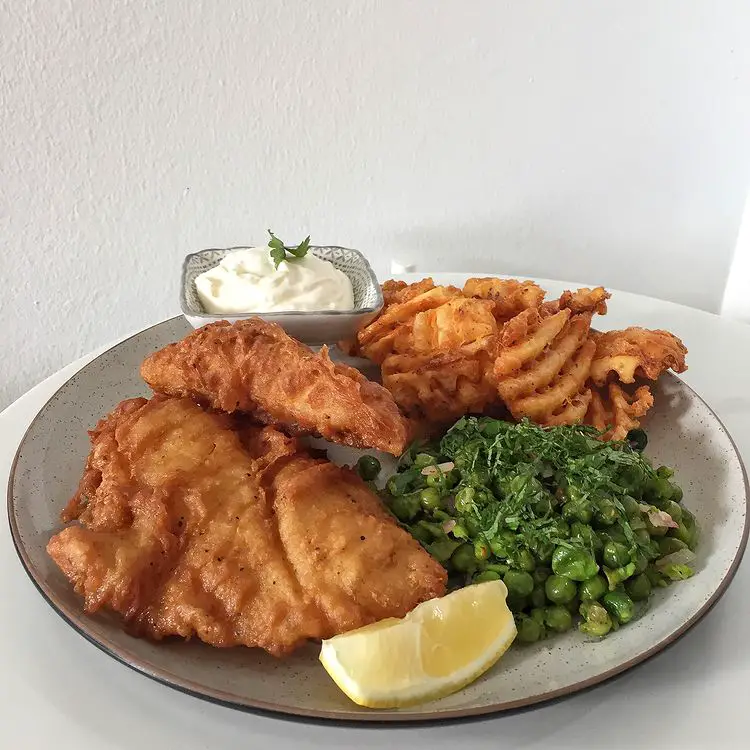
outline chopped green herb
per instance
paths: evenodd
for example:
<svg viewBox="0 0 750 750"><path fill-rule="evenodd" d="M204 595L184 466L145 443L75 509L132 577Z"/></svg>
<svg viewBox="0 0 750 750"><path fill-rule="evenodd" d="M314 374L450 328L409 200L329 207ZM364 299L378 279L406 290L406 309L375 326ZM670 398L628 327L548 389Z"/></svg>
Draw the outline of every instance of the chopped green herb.
<svg viewBox="0 0 750 750"><path fill-rule="evenodd" d="M465 417L456 422L439 442L414 444L402 457L396 473L388 481L382 497L404 525L438 557L459 584L483 579L484 571L500 571L513 596L513 609L520 623L527 623L545 595L548 607L577 606L577 602L598 599L608 591L619 593L606 600L611 610L586 608L580 629L591 635L603 635L629 620L624 605L615 611L614 602L625 602L623 588L632 589L639 606L646 603L652 587L688 577L693 570L685 565L674 565L660 575L658 585L642 574L650 574L649 563L674 548L696 542L697 532L692 514L672 499L683 495L666 467L655 468L642 451L646 441L645 434L619 442L602 441L595 428L579 425L544 428L525 420L517 424L488 418ZM648 512L658 509L674 521L669 540L656 541L665 532L649 525ZM439 482L421 472L424 467L451 463L455 467ZM548 632L569 628L555 609L557 628L547 623ZM537 586L537 579L552 581L546 586Z"/></svg>
<svg viewBox="0 0 750 750"><path fill-rule="evenodd" d="M306 237L298 246L286 246L269 228L268 233L271 238L268 243L270 250L270 255L277 269L282 261L291 261L302 258L307 254L310 244L310 236Z"/></svg>

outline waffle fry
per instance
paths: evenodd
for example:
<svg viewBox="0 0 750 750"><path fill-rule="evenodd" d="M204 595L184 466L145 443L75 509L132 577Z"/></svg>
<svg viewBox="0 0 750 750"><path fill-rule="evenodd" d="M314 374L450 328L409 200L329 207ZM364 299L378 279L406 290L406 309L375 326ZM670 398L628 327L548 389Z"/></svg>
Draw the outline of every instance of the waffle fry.
<svg viewBox="0 0 750 750"><path fill-rule="evenodd" d="M602 287L566 291L555 300L544 301L545 293L535 282L479 277L469 279L461 290L451 286L436 286L430 278L411 284L392 280L383 285L385 305L379 317L359 331L356 342L347 348L381 365L383 383L405 414L429 430L430 425L443 425L467 413L489 413L502 409L514 419L528 418L542 425L568 424L585 421L603 431L608 439L620 439L636 426L654 401L649 389L643 386L631 393L619 385L633 382L637 376L655 379L668 368L684 372L686 348L672 333L634 328L602 334L591 330L593 314L605 315L610 294Z"/></svg>
<svg viewBox="0 0 750 750"><path fill-rule="evenodd" d="M655 381L667 368L679 373L686 371L685 357L687 350L681 340L668 331L632 327L624 330L593 334L597 347L591 370L591 379L598 385L604 385L611 373L615 373L622 383L633 383L638 375Z"/></svg>
<svg viewBox="0 0 750 750"><path fill-rule="evenodd" d="M620 385L616 383L611 383L604 389L593 389L591 401L584 421L603 433L602 439L609 440L621 440L625 438L630 430L638 428L641 420L653 405L653 396L648 386L639 386L631 395Z"/></svg>
<svg viewBox="0 0 750 750"><path fill-rule="evenodd" d="M468 297L476 298L491 301L493 306L493 314L498 322L505 322L527 309L538 308L542 303L546 292L533 282L529 281L520 282L514 279L500 279L499 278L470 278L463 287L463 294Z"/></svg>
<svg viewBox="0 0 750 750"><path fill-rule="evenodd" d="M394 354L386 358L382 368L383 385L390 391L395 401L405 414L412 419L440 424L448 423L468 413L480 413L496 399L496 392L485 376L491 362L488 352L476 352L468 348L462 351L433 355Z"/></svg>

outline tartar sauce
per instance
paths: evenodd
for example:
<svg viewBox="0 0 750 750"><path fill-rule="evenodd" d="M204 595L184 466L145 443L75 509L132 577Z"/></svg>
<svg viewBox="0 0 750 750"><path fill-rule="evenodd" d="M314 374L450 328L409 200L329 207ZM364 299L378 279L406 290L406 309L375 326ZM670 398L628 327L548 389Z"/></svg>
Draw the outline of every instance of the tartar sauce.
<svg viewBox="0 0 750 750"><path fill-rule="evenodd" d="M231 252L224 257L218 266L199 275L195 280L197 292L206 312L222 314L252 312L350 310L354 308L353 290L349 278L330 263L316 257L311 252L302 258L282 262L276 269L268 248L256 247Z"/></svg>

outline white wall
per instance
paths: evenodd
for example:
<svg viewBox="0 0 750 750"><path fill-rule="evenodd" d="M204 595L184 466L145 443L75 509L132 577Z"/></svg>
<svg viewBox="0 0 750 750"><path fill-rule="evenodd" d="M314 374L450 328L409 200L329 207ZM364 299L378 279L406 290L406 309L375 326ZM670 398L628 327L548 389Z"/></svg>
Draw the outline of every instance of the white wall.
<svg viewBox="0 0 750 750"><path fill-rule="evenodd" d="M177 275L183 254L204 247L262 241L267 226L291 242L310 232L314 241L351 245L368 252L384 275L392 257L423 270L499 271L590 280L718 310L747 189L750 164L749 3L684 0L613 2L329 1L103 2L99 0L0 1L0 134L0 270L3 276L0 369L0 406L67 361L116 336L177 311Z"/></svg>

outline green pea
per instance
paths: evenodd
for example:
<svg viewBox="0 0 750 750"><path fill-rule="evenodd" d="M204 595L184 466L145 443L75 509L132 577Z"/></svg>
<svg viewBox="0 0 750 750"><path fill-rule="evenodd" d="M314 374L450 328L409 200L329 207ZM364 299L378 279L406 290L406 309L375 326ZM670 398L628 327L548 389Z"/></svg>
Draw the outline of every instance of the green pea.
<svg viewBox="0 0 750 750"><path fill-rule="evenodd" d="M463 523L466 527L468 534L470 538L476 537L480 533L480 528L478 523L476 519L470 516L463 516Z"/></svg>
<svg viewBox="0 0 750 750"><path fill-rule="evenodd" d="M423 519L417 522L417 526L427 531L436 539L441 539L446 536L444 531L441 525L433 522Z"/></svg>
<svg viewBox="0 0 750 750"><path fill-rule="evenodd" d="M545 623L550 629L561 633L569 630L572 626L573 622L571 613L565 607L559 606L546 607L545 618Z"/></svg>
<svg viewBox="0 0 750 750"><path fill-rule="evenodd" d="M475 467L473 470L464 474L464 482L471 487L479 487L483 488L490 480L489 470L485 468Z"/></svg>
<svg viewBox="0 0 750 750"><path fill-rule="evenodd" d="M539 608L533 608L528 615L540 625L544 627L546 612L544 607Z"/></svg>
<svg viewBox="0 0 750 750"><path fill-rule="evenodd" d="M441 496L437 489L428 487L419 491L420 502L423 508L427 510L433 510L441 508Z"/></svg>
<svg viewBox="0 0 750 750"><path fill-rule="evenodd" d="M643 452L648 444L648 437L644 430L640 429L632 429L627 434L626 439L632 449L637 452Z"/></svg>
<svg viewBox="0 0 750 750"><path fill-rule="evenodd" d="M386 491L393 497L400 497L408 493L412 484L418 481L419 472L409 469L390 477L386 483Z"/></svg>
<svg viewBox="0 0 750 750"><path fill-rule="evenodd" d="M671 516L674 521L678 523L682 520L683 510L681 506L677 503L671 500L666 503L664 510Z"/></svg>
<svg viewBox="0 0 750 750"><path fill-rule="evenodd" d="M540 516L546 516L552 513L553 507L552 498L548 495L546 495L534 504L534 511L535 515Z"/></svg>
<svg viewBox="0 0 750 750"><path fill-rule="evenodd" d="M571 548L558 546L553 554L552 563L552 568L554 573L571 579L575 581L583 581L598 573L599 567L594 558L589 552L581 548Z"/></svg>
<svg viewBox="0 0 750 750"><path fill-rule="evenodd" d="M509 592L515 596L522 597L530 595L534 588L534 581L532 577L528 572L514 570L510 569L505 575L503 579Z"/></svg>
<svg viewBox="0 0 750 750"><path fill-rule="evenodd" d="M694 551L698 541L699 535L699 529L694 515L686 508L682 508L682 517L678 524L678 529L670 529L669 536L679 539L688 545L689 548Z"/></svg>
<svg viewBox="0 0 750 750"><path fill-rule="evenodd" d="M388 499L388 505L390 509L399 520L403 522L407 522L413 520L419 512L420 508L420 504L418 496L411 494L407 495L394 496Z"/></svg>
<svg viewBox="0 0 750 750"><path fill-rule="evenodd" d="M627 544L628 539L623 530L619 524L616 524L599 533L606 537L610 540L622 544ZM604 540L606 544L606 539L604 539Z"/></svg>
<svg viewBox="0 0 750 750"><path fill-rule="evenodd" d="M551 569L547 567L542 566L538 567L534 570L532 575L536 583L544 583L547 579L552 573Z"/></svg>
<svg viewBox="0 0 750 750"><path fill-rule="evenodd" d="M625 589L632 600L637 601L647 600L651 594L652 590L652 585L648 577L645 573L641 573L625 581Z"/></svg>
<svg viewBox="0 0 750 750"><path fill-rule="evenodd" d="M640 512L636 515L629 516L628 521L633 531L641 530L645 530L646 526L645 521L643 517Z"/></svg>
<svg viewBox="0 0 750 750"><path fill-rule="evenodd" d="M512 556L516 548L516 534L509 530L503 530L497 534L494 538L490 540L490 549L495 556L500 558L507 559Z"/></svg>
<svg viewBox="0 0 750 750"><path fill-rule="evenodd" d="M508 607L514 614L521 613L529 607L530 601L529 596L519 596L509 592L507 599L507 603Z"/></svg>
<svg viewBox="0 0 750 750"><path fill-rule="evenodd" d="M602 558L604 565L613 568L617 568L626 565L630 562L630 555L627 547L621 543L613 541L609 541L603 546Z"/></svg>
<svg viewBox="0 0 750 750"><path fill-rule="evenodd" d="M650 542L651 538L648 532L645 527L645 521L644 526L636 530L634 528L634 535L636 540L638 544L642 545L646 545Z"/></svg>
<svg viewBox="0 0 750 750"><path fill-rule="evenodd" d="M474 502L476 493L473 487L463 487L455 494L455 504L456 510L460 513L469 513L474 507Z"/></svg>
<svg viewBox="0 0 750 750"><path fill-rule="evenodd" d="M657 476L667 479L670 479L674 474L674 470L671 468L663 465L656 469Z"/></svg>
<svg viewBox="0 0 750 750"><path fill-rule="evenodd" d="M619 511L614 501L609 498L600 498L595 505L594 519L600 526L610 526L616 522L619 518Z"/></svg>
<svg viewBox="0 0 750 750"><path fill-rule="evenodd" d="M532 592L530 596L530 605L535 608L540 608L545 606L547 602L547 599L544 586L540 584L537 584Z"/></svg>
<svg viewBox="0 0 750 750"><path fill-rule="evenodd" d="M575 521L570 528L570 536L572 541L596 553L602 549L603 543L592 527Z"/></svg>
<svg viewBox="0 0 750 750"><path fill-rule="evenodd" d="M536 561L533 554L528 549L520 549L511 556L511 561L514 566L515 567L523 571L532 572L536 569Z"/></svg>
<svg viewBox="0 0 750 750"><path fill-rule="evenodd" d="M446 563L452 559L452 555L461 543L457 541L446 538L435 541L427 546L427 549L433 557L435 557L440 563Z"/></svg>
<svg viewBox="0 0 750 750"><path fill-rule="evenodd" d="M579 624L579 632L596 637L604 637L612 628L612 620L601 623L595 623L584 621Z"/></svg>
<svg viewBox="0 0 750 750"><path fill-rule="evenodd" d="M433 466L437 464L437 458L427 453L419 453L414 457L413 465L415 468L420 470L429 466Z"/></svg>
<svg viewBox="0 0 750 750"><path fill-rule="evenodd" d="M418 524L415 525L411 526L410 525L409 530L410 534L419 541L425 544L431 543L434 539L433 535L429 530Z"/></svg>
<svg viewBox="0 0 750 750"><path fill-rule="evenodd" d="M598 637L603 637L612 629L613 623L606 609L597 602L585 601L581 603L580 612L584 620L579 626L579 630L586 634Z"/></svg>
<svg viewBox="0 0 750 750"><path fill-rule="evenodd" d="M377 478L381 470L381 465L378 459L369 455L363 455L357 460L356 469L361 478L366 481L371 481Z"/></svg>
<svg viewBox="0 0 750 750"><path fill-rule="evenodd" d="M648 560L651 561L658 559L661 555L657 538L652 539L650 538L648 543L640 547L641 552L645 555Z"/></svg>
<svg viewBox="0 0 750 750"><path fill-rule="evenodd" d="M489 563L485 565L485 569L498 573L501 577L505 575L509 570L509 566L505 564L501 563Z"/></svg>
<svg viewBox="0 0 750 750"><path fill-rule="evenodd" d="M681 503L683 499L684 495L683 491L681 487L673 484L672 487L672 500L677 503Z"/></svg>
<svg viewBox="0 0 750 750"><path fill-rule="evenodd" d="M580 583L578 589L578 594L581 600L588 601L594 601L600 599L608 589L608 585L605 579L602 575L598 574Z"/></svg>
<svg viewBox="0 0 750 750"><path fill-rule="evenodd" d="M634 605L633 601L625 592L619 591L610 591L603 596L602 603L612 618L616 620L619 624L625 624L633 618L634 612Z"/></svg>
<svg viewBox="0 0 750 750"><path fill-rule="evenodd" d="M632 557L632 561L635 565L635 569L634 574L637 575L643 573L646 569L648 565L648 559L642 551L637 550Z"/></svg>
<svg viewBox="0 0 750 750"><path fill-rule="evenodd" d="M669 580L659 571L652 565L649 565L644 573L647 577L653 588L666 588L669 584Z"/></svg>
<svg viewBox="0 0 750 750"><path fill-rule="evenodd" d="M566 521L571 522L578 521L582 523L590 523L593 517L594 510L592 504L586 500L570 500L564 504L561 510L562 516Z"/></svg>
<svg viewBox="0 0 750 750"><path fill-rule="evenodd" d="M673 493L673 487L667 478L661 476L657 476L654 481L653 487L658 500L659 499L666 501L671 500Z"/></svg>
<svg viewBox="0 0 750 750"><path fill-rule="evenodd" d="M665 556L683 549L687 549L687 544L678 538L666 536L668 537L663 537L658 540L658 544L661 556Z"/></svg>
<svg viewBox="0 0 750 750"><path fill-rule="evenodd" d="M517 623L517 640L522 643L533 643L539 641L542 637L542 629L537 621L529 617L522 617Z"/></svg>
<svg viewBox="0 0 750 750"><path fill-rule="evenodd" d="M568 578L556 574L547 578L544 587L545 592L548 599L555 604L565 604L573 600L577 594L577 587L574 581Z"/></svg>
<svg viewBox="0 0 750 750"><path fill-rule="evenodd" d="M622 583L635 573L635 563L631 562L624 566L616 569L604 568L604 573L607 580L610 591L612 591L621 583Z"/></svg>
<svg viewBox="0 0 750 750"><path fill-rule="evenodd" d="M464 543L459 545L452 554L450 560L453 567L458 571L468 573L476 569L476 559L474 553L474 548L472 544Z"/></svg>
<svg viewBox="0 0 750 750"><path fill-rule="evenodd" d="M567 539L571 534L571 527L562 517L555 517L549 525L549 532L560 538Z"/></svg>
<svg viewBox="0 0 750 750"><path fill-rule="evenodd" d="M640 505L636 499L629 495L624 495L620 501L622 505L627 516L636 516L640 514Z"/></svg>
<svg viewBox="0 0 750 750"><path fill-rule="evenodd" d="M500 580L501 576L497 572L490 570L486 570L476 574L473 578L473 583L480 583L490 581Z"/></svg>

